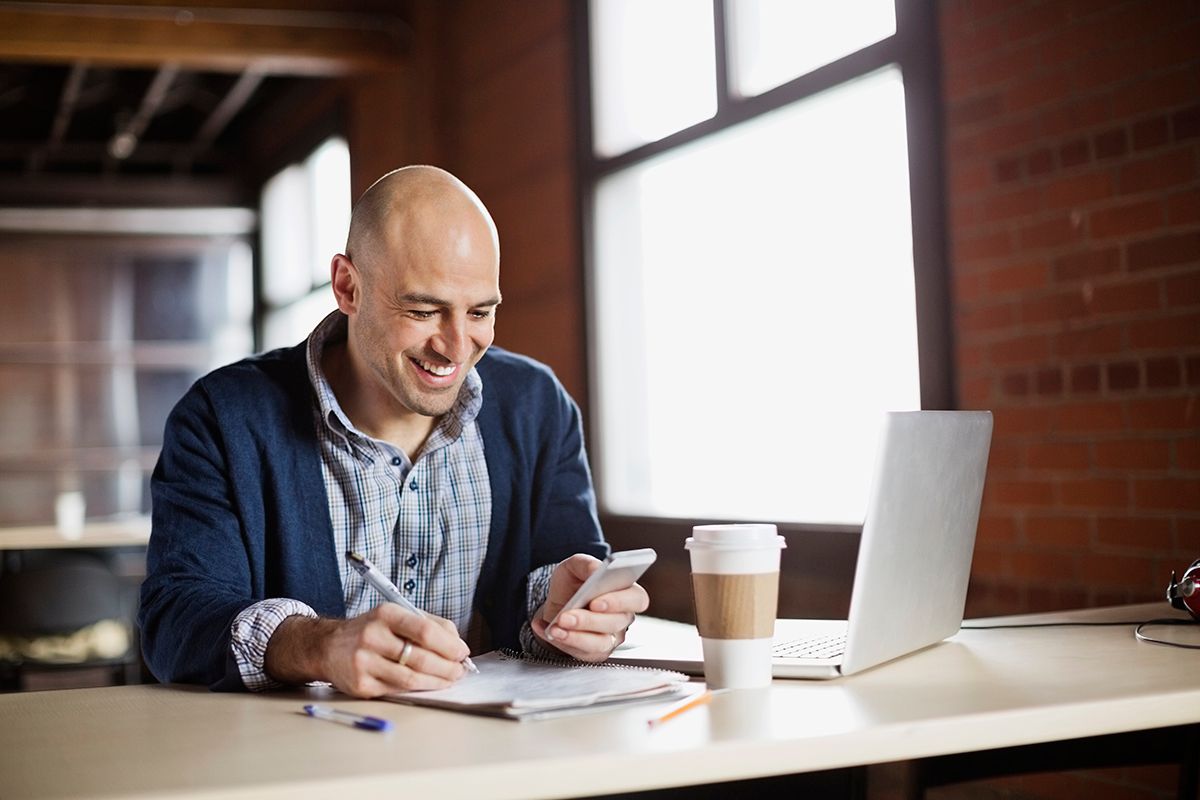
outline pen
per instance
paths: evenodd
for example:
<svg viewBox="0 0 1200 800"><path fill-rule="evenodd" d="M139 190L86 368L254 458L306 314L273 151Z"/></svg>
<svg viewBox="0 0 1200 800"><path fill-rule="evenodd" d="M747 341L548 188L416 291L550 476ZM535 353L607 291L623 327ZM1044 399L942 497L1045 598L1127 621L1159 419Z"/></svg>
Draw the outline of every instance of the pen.
<svg viewBox="0 0 1200 800"><path fill-rule="evenodd" d="M346 556L352 568L357 572L389 601L398 604L410 612L422 617L426 616L424 612L403 595L387 577L369 560L365 556L353 551L347 551ZM464 668L473 673L480 672L468 656L461 662Z"/></svg>
<svg viewBox="0 0 1200 800"><path fill-rule="evenodd" d="M316 705L306 705L302 708L308 716L335 722L362 729L382 732L391 730L393 724L388 720L376 717L362 715L327 707Z"/></svg>
<svg viewBox="0 0 1200 800"><path fill-rule="evenodd" d="M713 690L707 690L676 705L660 716L656 718L648 720L648 726L652 729L667 722L673 718L693 709L709 703L713 696Z"/></svg>

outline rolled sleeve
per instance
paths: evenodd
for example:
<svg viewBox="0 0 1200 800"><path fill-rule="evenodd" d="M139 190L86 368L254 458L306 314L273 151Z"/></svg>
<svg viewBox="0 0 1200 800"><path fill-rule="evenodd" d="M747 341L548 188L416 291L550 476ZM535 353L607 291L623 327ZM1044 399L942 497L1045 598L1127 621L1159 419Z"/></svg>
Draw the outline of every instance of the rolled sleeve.
<svg viewBox="0 0 1200 800"><path fill-rule="evenodd" d="M309 606L297 600L285 599L268 599L251 605L238 614L231 627L231 644L232 654L246 688L252 691L280 688L283 684L271 678L265 671L264 664L267 647L272 636L283 620L291 616L318 617L317 613Z"/></svg>

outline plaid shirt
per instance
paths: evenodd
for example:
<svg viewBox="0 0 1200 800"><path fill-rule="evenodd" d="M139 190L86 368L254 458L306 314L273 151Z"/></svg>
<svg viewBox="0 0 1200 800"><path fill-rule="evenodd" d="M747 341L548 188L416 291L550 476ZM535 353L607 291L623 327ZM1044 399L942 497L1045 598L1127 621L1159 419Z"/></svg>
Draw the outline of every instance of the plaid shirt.
<svg viewBox="0 0 1200 800"><path fill-rule="evenodd" d="M347 616L358 616L384 601L340 556L347 550L359 551L377 565L419 608L452 621L465 639L471 619L475 588L486 553L491 516L491 493L482 437L475 420L482 403L482 381L474 368L468 374L453 409L439 419L414 464L402 450L358 431L343 412L321 368L320 359L326 343L345 338L346 320L340 312L331 313L309 336L306 363L316 398L313 409ZM266 599L243 610L233 622L232 651L247 689L258 690L280 685L265 673L263 663L269 638L288 615L318 616L308 605L292 599ZM552 564L530 573L527 600L530 616L545 599ZM527 624L522 639L529 637Z"/></svg>

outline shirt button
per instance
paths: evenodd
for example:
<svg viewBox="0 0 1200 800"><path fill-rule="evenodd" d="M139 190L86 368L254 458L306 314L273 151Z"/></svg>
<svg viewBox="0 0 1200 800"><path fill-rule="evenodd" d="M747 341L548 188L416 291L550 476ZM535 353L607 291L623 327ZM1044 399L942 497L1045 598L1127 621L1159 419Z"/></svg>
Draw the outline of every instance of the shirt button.
<svg viewBox="0 0 1200 800"><path fill-rule="evenodd" d="M411 554L407 560L406 563L408 567L412 568L416 566L418 562L418 558L416 554Z"/></svg>
<svg viewBox="0 0 1200 800"><path fill-rule="evenodd" d="M415 479L410 482L409 486L410 490L415 491L418 489L418 483Z"/></svg>
<svg viewBox="0 0 1200 800"><path fill-rule="evenodd" d="M400 457L396 456L391 459L392 466L401 466L403 462Z"/></svg>
<svg viewBox="0 0 1200 800"><path fill-rule="evenodd" d="M410 579L405 582L404 587L405 591L411 593L415 589L416 585L416 580Z"/></svg>

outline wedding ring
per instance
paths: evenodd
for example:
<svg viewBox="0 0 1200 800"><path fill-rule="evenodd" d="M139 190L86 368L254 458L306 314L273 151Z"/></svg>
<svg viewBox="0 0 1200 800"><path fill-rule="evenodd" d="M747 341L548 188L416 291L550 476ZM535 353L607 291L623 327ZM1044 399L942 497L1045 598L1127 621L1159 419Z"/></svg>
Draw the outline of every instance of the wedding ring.
<svg viewBox="0 0 1200 800"><path fill-rule="evenodd" d="M404 667L410 656L413 648L412 642L406 640L403 648L397 661L398 665Z"/></svg>

